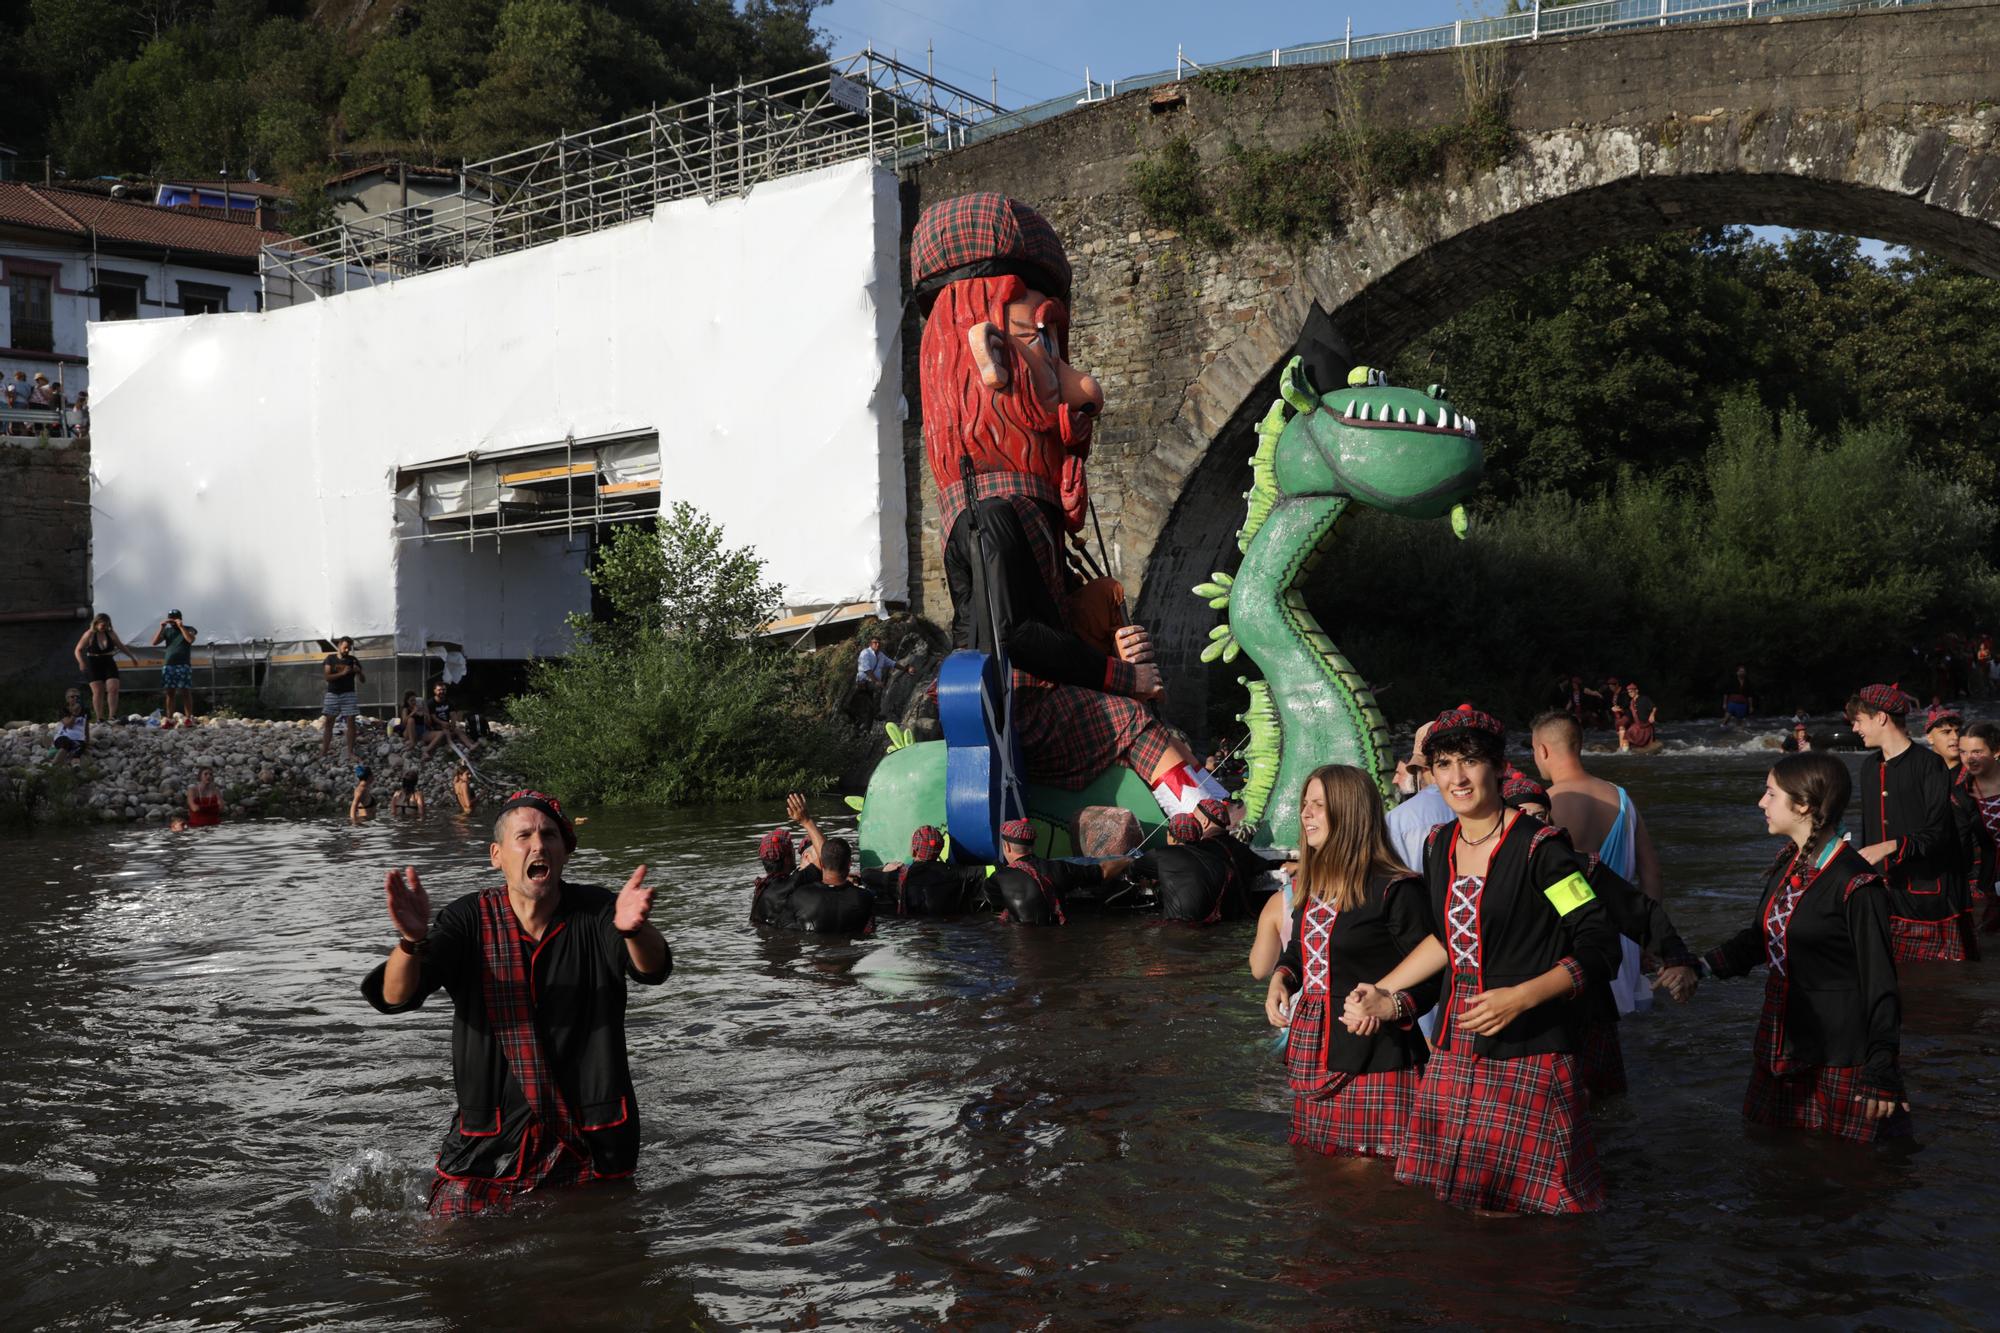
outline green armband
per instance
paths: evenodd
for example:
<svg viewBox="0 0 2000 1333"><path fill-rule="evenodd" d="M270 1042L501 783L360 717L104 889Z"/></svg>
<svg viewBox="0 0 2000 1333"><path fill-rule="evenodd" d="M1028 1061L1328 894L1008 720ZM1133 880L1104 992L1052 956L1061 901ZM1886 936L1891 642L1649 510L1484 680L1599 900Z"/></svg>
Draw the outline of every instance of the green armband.
<svg viewBox="0 0 2000 1333"><path fill-rule="evenodd" d="M1544 894L1560 916L1566 916L1596 898L1594 892L1582 874L1574 872L1555 884L1544 889Z"/></svg>

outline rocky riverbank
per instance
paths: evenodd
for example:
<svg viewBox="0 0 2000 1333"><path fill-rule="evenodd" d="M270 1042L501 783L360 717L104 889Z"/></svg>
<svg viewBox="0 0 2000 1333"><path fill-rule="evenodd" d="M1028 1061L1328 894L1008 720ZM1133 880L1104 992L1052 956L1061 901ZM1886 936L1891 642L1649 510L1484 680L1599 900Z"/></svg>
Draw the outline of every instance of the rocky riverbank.
<svg viewBox="0 0 2000 1333"><path fill-rule="evenodd" d="M134 725L93 726L89 748L78 763L57 763L50 755L53 727L47 723L10 722L0 733L0 806L16 819L38 822L162 822L185 807L184 793L204 764L213 767L229 813L235 816L345 814L354 784L353 765L344 758L343 737L337 732L331 758L320 757L320 724L317 718L302 721L210 720L192 728L163 729ZM358 760L370 766L382 811L407 768L419 771L419 789L432 808L456 809L451 783L457 760L443 747L421 764L376 722L365 719L357 744ZM483 771L505 737L488 738L475 757Z"/></svg>

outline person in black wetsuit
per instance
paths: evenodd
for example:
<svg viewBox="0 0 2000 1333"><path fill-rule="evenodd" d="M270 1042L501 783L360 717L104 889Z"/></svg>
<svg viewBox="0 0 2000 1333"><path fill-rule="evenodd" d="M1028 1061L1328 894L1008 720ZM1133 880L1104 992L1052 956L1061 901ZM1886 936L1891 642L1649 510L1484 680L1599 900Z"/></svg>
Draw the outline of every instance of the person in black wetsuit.
<svg viewBox="0 0 2000 1333"><path fill-rule="evenodd" d="M900 867L884 866L885 880L898 915L921 916L956 915L986 906L985 885L986 875L984 866L946 864L940 860L944 837L936 827L925 825L912 834L911 861ZM864 871L864 880L872 878Z"/></svg>
<svg viewBox="0 0 2000 1333"><path fill-rule="evenodd" d="M1204 828L1204 837L1217 842L1229 857L1237 879L1238 892L1242 895L1247 910L1258 911L1268 893L1289 887L1281 875L1274 877L1273 872L1281 872L1289 864L1286 860L1266 857L1251 849L1237 831L1238 819L1230 803L1211 798L1198 802L1196 812Z"/></svg>
<svg viewBox="0 0 2000 1333"><path fill-rule="evenodd" d="M825 838L818 847L818 875L795 874L786 890L764 893L765 921L774 928L807 932L861 935L874 931L875 894L852 875L852 846L842 837Z"/></svg>
<svg viewBox="0 0 2000 1333"><path fill-rule="evenodd" d="M1101 884L1126 874L1132 866L1131 858L1108 858L1093 866L1044 859L1033 855L1035 837L1032 822L1024 818L1005 822L1000 832L1006 864L991 876L988 890L1004 904L1003 918L1026 925L1041 926L1064 924L1063 896L1079 888Z"/></svg>
<svg viewBox="0 0 2000 1333"><path fill-rule="evenodd" d="M754 882L750 918L752 924L768 924L788 898L800 873L791 837L785 829L779 828L766 833L760 841L759 858L765 873Z"/></svg>
<svg viewBox="0 0 2000 1333"><path fill-rule="evenodd" d="M1155 883L1161 918L1207 925L1226 918L1236 918L1247 914L1245 894L1225 843L1235 841L1225 836L1210 837L1202 820L1194 814L1179 814L1168 819L1168 846L1135 861L1133 879Z"/></svg>

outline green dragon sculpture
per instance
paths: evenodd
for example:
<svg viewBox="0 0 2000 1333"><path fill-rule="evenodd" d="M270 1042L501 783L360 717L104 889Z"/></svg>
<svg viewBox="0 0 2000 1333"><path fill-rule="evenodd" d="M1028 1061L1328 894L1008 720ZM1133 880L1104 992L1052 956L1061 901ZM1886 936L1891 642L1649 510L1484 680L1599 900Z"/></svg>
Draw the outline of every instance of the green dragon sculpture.
<svg viewBox="0 0 2000 1333"><path fill-rule="evenodd" d="M1262 678L1241 681L1249 689L1246 806L1262 845L1296 846L1298 795L1305 776L1323 763L1349 763L1375 774L1386 787L1390 759L1384 720L1365 681L1333 644L1305 606L1303 588L1351 501L1419 520L1453 515L1454 528L1464 535L1462 500L1477 485L1484 463L1475 425L1452 408L1436 386L1424 392L1387 386L1376 372L1358 368L1348 389L1322 396L1296 356L1281 373L1281 394L1258 427L1246 521L1237 535L1243 558L1234 577L1220 572L1194 590L1227 615L1202 654L1205 661L1251 659ZM944 824L944 744L912 742L898 729L860 804L859 842L864 866L902 859L916 826ZM1028 811L1042 832L1042 855L1070 853L1068 827L1086 805L1119 805L1131 810L1149 835L1163 820L1147 786L1130 769L1118 765L1079 792L1028 786Z"/></svg>
<svg viewBox="0 0 2000 1333"><path fill-rule="evenodd" d="M1251 659L1263 678L1239 678L1251 697L1245 713L1247 778L1241 794L1260 843L1296 846L1299 792L1307 775L1324 763L1349 764L1373 773L1386 790L1391 763L1384 719L1365 680L1335 646L1306 607L1303 588L1352 500L1411 519L1452 515L1455 532L1465 534L1462 500L1477 484L1484 466L1475 424L1453 409L1436 385L1424 392L1385 385L1378 373L1359 367L1344 390L1324 396L1313 386L1301 359L1294 357L1281 374L1281 395L1259 425L1246 520L1237 537L1243 558L1235 576L1219 572L1193 590L1227 615L1202 653L1203 661Z"/></svg>

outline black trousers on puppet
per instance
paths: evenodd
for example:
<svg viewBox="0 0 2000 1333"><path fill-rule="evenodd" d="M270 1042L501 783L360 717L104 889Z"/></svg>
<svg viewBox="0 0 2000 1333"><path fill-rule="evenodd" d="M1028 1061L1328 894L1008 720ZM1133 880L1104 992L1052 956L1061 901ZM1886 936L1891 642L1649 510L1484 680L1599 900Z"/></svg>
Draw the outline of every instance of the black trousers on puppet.
<svg viewBox="0 0 2000 1333"><path fill-rule="evenodd" d="M1105 657L1066 628L1059 603L1060 585L1051 587L1050 572L1061 570L1061 516L1050 506L1036 502L1030 508L1042 518L1032 534L1015 503L1006 497L991 497L977 502L977 519L984 538L985 589L1004 635L1011 665L1047 681L1099 690L1104 688ZM946 576L954 605L953 645L993 653L993 622L973 572L981 550L970 512L960 515L945 545Z"/></svg>

